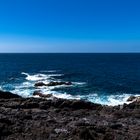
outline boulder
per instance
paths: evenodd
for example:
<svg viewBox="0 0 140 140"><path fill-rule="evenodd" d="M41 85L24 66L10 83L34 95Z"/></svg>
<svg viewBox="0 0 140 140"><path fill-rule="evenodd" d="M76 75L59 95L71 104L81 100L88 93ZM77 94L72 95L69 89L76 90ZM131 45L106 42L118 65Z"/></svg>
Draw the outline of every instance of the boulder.
<svg viewBox="0 0 140 140"><path fill-rule="evenodd" d="M0 97L1 99L5 99L18 98L22 98L18 95L14 94L10 92L4 91L0 91Z"/></svg>
<svg viewBox="0 0 140 140"><path fill-rule="evenodd" d="M134 96L130 96L127 100L128 102L133 101L137 98Z"/></svg>
<svg viewBox="0 0 140 140"><path fill-rule="evenodd" d="M53 96L52 94L45 94L41 93L40 89L39 91L34 91L33 96L37 96L36 95L43 98L49 98Z"/></svg>
<svg viewBox="0 0 140 140"><path fill-rule="evenodd" d="M40 96L40 94L42 94L41 90L38 90L33 92L33 96L37 96L35 95Z"/></svg>
<svg viewBox="0 0 140 140"><path fill-rule="evenodd" d="M35 85L35 87L46 86L46 84L42 82L37 82L39 83L35 83L34 87Z"/></svg>
<svg viewBox="0 0 140 140"><path fill-rule="evenodd" d="M51 82L45 85L48 86L52 86L65 85L72 85L72 83L70 82Z"/></svg>
<svg viewBox="0 0 140 140"><path fill-rule="evenodd" d="M53 86L66 85L72 85L72 83L70 82L63 82L59 81L61 82L51 82L47 84L46 84L42 82L35 83L34 87L35 85L35 87L48 86Z"/></svg>
<svg viewBox="0 0 140 140"><path fill-rule="evenodd" d="M52 94L48 94L44 95L46 94L42 94L39 96L45 98L50 98L54 96Z"/></svg>

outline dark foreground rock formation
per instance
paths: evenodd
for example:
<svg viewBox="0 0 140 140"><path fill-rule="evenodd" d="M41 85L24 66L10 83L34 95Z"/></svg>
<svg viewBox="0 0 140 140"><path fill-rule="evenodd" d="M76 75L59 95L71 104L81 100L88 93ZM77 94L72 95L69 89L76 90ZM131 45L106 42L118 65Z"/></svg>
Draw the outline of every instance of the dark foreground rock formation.
<svg viewBox="0 0 140 140"><path fill-rule="evenodd" d="M140 102L136 101L128 105L118 106L112 107L95 104L88 102L74 100L70 100L58 99L54 98L53 100L49 100L38 98L28 98L26 99L17 97L9 98L13 95L9 93L8 97L6 98L0 95L0 140L140 140Z"/></svg>
<svg viewBox="0 0 140 140"><path fill-rule="evenodd" d="M5 99L18 98L22 98L20 96L9 92L0 91L0 99L3 98L1 99Z"/></svg>

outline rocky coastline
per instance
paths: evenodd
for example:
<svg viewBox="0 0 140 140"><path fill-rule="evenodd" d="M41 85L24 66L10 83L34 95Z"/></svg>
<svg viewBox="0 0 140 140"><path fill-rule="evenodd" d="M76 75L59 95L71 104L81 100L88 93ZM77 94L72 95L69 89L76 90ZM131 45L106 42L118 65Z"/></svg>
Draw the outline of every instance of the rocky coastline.
<svg viewBox="0 0 140 140"><path fill-rule="evenodd" d="M54 98L50 99L51 95L49 96L44 96L40 93L35 93L35 95L39 95L41 98L23 98L17 95L13 94L9 92L0 91L0 140L140 140L140 97L132 97L127 100L132 101L130 104L125 104L121 106L103 106L99 104L96 104L80 100L70 100ZM64 83L52 83L49 86L56 84L66 84ZM72 83L65 83L70 85ZM36 87L41 85L37 84Z"/></svg>

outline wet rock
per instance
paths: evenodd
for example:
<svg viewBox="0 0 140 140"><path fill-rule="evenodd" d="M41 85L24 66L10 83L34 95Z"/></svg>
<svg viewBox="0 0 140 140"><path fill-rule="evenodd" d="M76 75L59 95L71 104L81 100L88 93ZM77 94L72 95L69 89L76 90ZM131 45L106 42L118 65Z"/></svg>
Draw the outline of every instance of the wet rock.
<svg viewBox="0 0 140 140"><path fill-rule="evenodd" d="M54 96L51 94L44 94L40 92L42 91L35 91L33 94L33 96L38 96L44 98L50 98Z"/></svg>
<svg viewBox="0 0 140 140"><path fill-rule="evenodd" d="M36 87L47 86L54 86L67 85L72 85L72 83L70 82L51 82L47 84L46 84L42 82L38 82L37 84L36 82L34 86Z"/></svg>
<svg viewBox="0 0 140 140"><path fill-rule="evenodd" d="M135 96L131 96L127 99L128 103L129 101L133 101L137 98Z"/></svg>
<svg viewBox="0 0 140 140"><path fill-rule="evenodd" d="M72 83L70 82L51 82L45 85L48 86L52 86L65 85L72 85Z"/></svg>
<svg viewBox="0 0 140 140"><path fill-rule="evenodd" d="M139 102L140 104L140 96L136 97L136 102Z"/></svg>
<svg viewBox="0 0 140 140"><path fill-rule="evenodd" d="M140 109L140 101L135 101L131 103L124 107L126 110L126 108L133 109Z"/></svg>
<svg viewBox="0 0 140 140"><path fill-rule="evenodd" d="M46 84L42 82L37 82L39 83L35 83L34 87L35 85L35 87L46 86Z"/></svg>
<svg viewBox="0 0 140 140"><path fill-rule="evenodd" d="M38 96L43 93L42 92L41 90L37 90L33 92L33 96Z"/></svg>
<svg viewBox="0 0 140 140"><path fill-rule="evenodd" d="M1 98L5 99L18 98L22 98L18 95L14 94L10 92L0 91L0 100Z"/></svg>

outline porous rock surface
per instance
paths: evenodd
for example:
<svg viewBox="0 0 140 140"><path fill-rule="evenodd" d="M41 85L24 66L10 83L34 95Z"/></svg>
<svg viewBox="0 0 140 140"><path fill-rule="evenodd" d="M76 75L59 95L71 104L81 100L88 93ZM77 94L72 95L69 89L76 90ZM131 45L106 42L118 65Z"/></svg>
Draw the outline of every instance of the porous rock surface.
<svg viewBox="0 0 140 140"><path fill-rule="evenodd" d="M48 100L44 98L22 98L13 94L8 92L7 97L3 96L4 92L0 92L0 140L140 140L140 102L138 101L133 102L128 105L124 104L123 106L104 106L97 104L92 103L79 100L71 100L59 99L55 98L52 100Z"/></svg>

